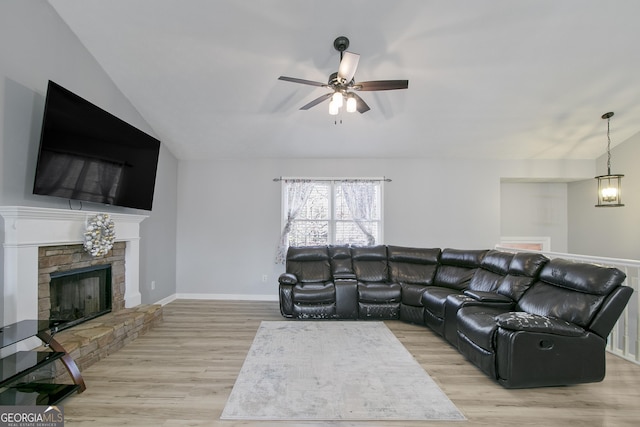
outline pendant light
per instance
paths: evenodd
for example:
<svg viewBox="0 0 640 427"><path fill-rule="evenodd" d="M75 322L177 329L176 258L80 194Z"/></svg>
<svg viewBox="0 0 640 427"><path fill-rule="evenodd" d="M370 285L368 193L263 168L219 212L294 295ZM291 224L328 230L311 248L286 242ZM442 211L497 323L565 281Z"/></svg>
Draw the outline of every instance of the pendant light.
<svg viewBox="0 0 640 427"><path fill-rule="evenodd" d="M596 176L597 184L598 196L596 207L620 207L624 206L621 200L621 180L624 175L620 174L611 174L610 132L610 119L614 114L613 112L609 112L602 115L602 119L607 119L607 175Z"/></svg>

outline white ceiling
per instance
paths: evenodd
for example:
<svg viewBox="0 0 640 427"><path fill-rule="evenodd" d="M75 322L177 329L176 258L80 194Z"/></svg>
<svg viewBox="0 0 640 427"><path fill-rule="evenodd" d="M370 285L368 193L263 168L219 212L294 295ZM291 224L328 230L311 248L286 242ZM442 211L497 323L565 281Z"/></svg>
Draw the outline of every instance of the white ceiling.
<svg viewBox="0 0 640 427"><path fill-rule="evenodd" d="M48 0L173 153L181 159L234 158L251 157L372 158L395 157L537 159L594 159L606 150L606 122L599 117L608 110L616 112L611 121L612 146L640 132L640 24L640 1L634 0L322 0ZM361 55L355 80L409 79L408 90L359 93L372 109L364 115L343 113L342 124L335 124L326 102L304 112L300 107L328 90L276 80L281 75L323 82L338 68L339 54L333 47L333 40L343 34L352 41L348 50Z"/></svg>

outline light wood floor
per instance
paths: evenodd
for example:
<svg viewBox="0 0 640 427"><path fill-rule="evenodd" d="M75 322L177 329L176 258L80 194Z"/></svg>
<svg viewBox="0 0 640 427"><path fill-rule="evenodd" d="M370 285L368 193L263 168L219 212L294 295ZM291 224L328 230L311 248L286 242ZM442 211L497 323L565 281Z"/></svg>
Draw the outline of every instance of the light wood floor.
<svg viewBox="0 0 640 427"><path fill-rule="evenodd" d="M576 386L518 390L507 390L491 381L438 336L426 328L397 321L385 321L388 326L466 417L466 422L287 422L223 421L219 418L261 320L283 320L276 302L256 302L179 300L164 306L164 323L83 372L88 388L83 394L75 395L63 402L66 426L247 426L251 427L300 426L351 426L355 427L447 425L474 426L640 426L640 366L610 355L607 356L607 377L603 382Z"/></svg>

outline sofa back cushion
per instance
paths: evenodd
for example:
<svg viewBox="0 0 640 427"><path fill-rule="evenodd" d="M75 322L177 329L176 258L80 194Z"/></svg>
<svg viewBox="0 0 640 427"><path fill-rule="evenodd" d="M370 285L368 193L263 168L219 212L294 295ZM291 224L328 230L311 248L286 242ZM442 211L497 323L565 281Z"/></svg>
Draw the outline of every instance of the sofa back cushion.
<svg viewBox="0 0 640 427"><path fill-rule="evenodd" d="M319 282L325 282L331 280L330 260L327 246L315 246L311 247L291 247L288 249L286 263L286 272L295 275L300 283Z"/></svg>
<svg viewBox="0 0 640 427"><path fill-rule="evenodd" d="M497 290L497 292L510 298L517 302L538 278L543 267L549 260L547 257L541 254L522 252L515 254L511 262L507 276L502 281Z"/></svg>
<svg viewBox="0 0 640 427"><path fill-rule="evenodd" d="M415 248L392 246L387 246L389 274L391 282L396 283L416 284L428 286L433 284L433 281L437 267L440 254L440 248L434 248L429 249L421 248Z"/></svg>
<svg viewBox="0 0 640 427"><path fill-rule="evenodd" d="M331 273L334 278L344 278L354 276L354 273L351 258L351 251L349 246L336 246L332 245L328 247L329 258L330 256Z"/></svg>
<svg viewBox="0 0 640 427"><path fill-rule="evenodd" d="M475 272L469 283L468 289L477 291L490 292L496 292L503 280L507 275L514 255L513 253L489 250L483 259L480 266Z"/></svg>
<svg viewBox="0 0 640 427"><path fill-rule="evenodd" d="M462 250L446 248L441 251L438 267L434 279L434 286L443 287L459 290L466 289L477 268L479 267L488 250Z"/></svg>
<svg viewBox="0 0 640 427"><path fill-rule="evenodd" d="M539 280L522 296L517 305L518 310L540 315L554 317L576 324L587 329L599 310L603 302L610 293L622 284L626 277L624 273L616 268L606 267L594 264L576 262L560 258L556 258L548 262L541 270Z"/></svg>
<svg viewBox="0 0 640 427"><path fill-rule="evenodd" d="M386 246L382 245L377 246L363 247L352 247L351 251L353 268L358 281L367 282L388 282L387 250Z"/></svg>

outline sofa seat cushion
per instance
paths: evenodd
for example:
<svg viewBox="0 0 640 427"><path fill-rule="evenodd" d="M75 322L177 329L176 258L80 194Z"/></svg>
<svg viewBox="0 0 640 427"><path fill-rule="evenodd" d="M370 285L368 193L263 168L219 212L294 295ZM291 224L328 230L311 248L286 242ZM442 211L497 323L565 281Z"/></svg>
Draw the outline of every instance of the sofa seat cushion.
<svg viewBox="0 0 640 427"><path fill-rule="evenodd" d="M446 300L449 295L460 294L460 291L454 289L442 287L427 287L422 295L422 305L433 315L439 318L444 318L444 313Z"/></svg>
<svg viewBox="0 0 640 427"><path fill-rule="evenodd" d="M402 303L408 305L418 307L422 307L422 296L427 286L415 284L401 284L402 294Z"/></svg>
<svg viewBox="0 0 640 427"><path fill-rule="evenodd" d="M358 298L360 302L386 303L393 302L401 302L401 287L399 284L377 283L366 283L358 282Z"/></svg>
<svg viewBox="0 0 640 427"><path fill-rule="evenodd" d="M510 312L500 314L495 318L499 326L505 329L517 331L521 331L547 333L566 336L581 336L585 333L584 329L576 325L560 319L532 314L524 312Z"/></svg>
<svg viewBox="0 0 640 427"><path fill-rule="evenodd" d="M457 323L458 333L466 336L468 340L485 350L491 352L495 352L495 335L499 325L495 319L498 315L503 313L504 309L493 307L487 307L479 305L477 306L470 306L461 308L457 314Z"/></svg>
<svg viewBox="0 0 640 427"><path fill-rule="evenodd" d="M293 299L294 303L317 304L328 303L335 302L335 288L333 283L324 283L307 283L295 285L293 288Z"/></svg>

